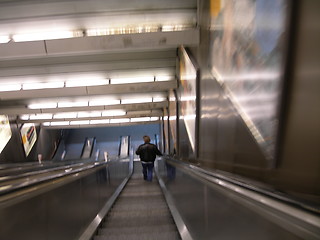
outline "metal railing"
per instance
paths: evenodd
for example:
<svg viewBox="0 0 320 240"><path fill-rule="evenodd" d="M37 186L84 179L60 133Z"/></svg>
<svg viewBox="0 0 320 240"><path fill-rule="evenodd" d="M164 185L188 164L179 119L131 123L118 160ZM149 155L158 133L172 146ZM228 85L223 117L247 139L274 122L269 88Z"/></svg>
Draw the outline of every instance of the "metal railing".
<svg viewBox="0 0 320 240"><path fill-rule="evenodd" d="M287 197L262 189L217 173L207 171L196 166L167 157L159 161L156 170L159 177L161 186L168 194L176 208L180 216L181 230L188 233L194 239L213 239L215 235L227 237L231 237L230 232L234 231L236 235L237 239L246 239L248 232L258 229L264 237L259 239L268 239L268 235L274 239L281 239L285 236L290 236L289 239L320 239L320 216L315 212L311 212L307 209L302 207L304 204L299 204ZM239 212L244 215L238 220L239 216L235 216L233 212ZM223 214L219 209L213 210L218 206L225 208ZM251 225L246 226L242 221L252 221ZM190 239L190 237L183 238L183 232L179 231L183 239ZM203 209L201 211L191 210L195 208ZM225 220L228 225L227 227L222 224ZM239 222L233 226L232 223ZM221 231L226 228L226 232ZM239 228L242 223L243 227ZM267 227L270 231L266 231Z"/></svg>

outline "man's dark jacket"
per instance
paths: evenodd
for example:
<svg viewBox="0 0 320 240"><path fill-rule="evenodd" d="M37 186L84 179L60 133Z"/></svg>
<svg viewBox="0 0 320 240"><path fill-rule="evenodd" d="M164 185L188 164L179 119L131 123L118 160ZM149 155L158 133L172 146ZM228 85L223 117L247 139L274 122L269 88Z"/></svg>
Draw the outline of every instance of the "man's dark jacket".
<svg viewBox="0 0 320 240"><path fill-rule="evenodd" d="M140 145L136 151L136 154L140 156L140 160L143 162L154 162L156 157L156 155L162 156L162 154L158 149L156 145L150 143L146 143L141 145Z"/></svg>

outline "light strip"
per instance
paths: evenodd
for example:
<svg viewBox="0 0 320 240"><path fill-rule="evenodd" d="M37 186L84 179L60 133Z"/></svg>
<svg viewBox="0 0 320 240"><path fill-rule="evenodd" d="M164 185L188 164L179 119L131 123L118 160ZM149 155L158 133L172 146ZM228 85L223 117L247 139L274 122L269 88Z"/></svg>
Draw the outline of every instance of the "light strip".
<svg viewBox="0 0 320 240"><path fill-rule="evenodd" d="M127 78L119 78L111 79L111 84L120 84L137 83L148 82L152 82L154 81L154 77L152 76L150 77L143 77Z"/></svg>
<svg viewBox="0 0 320 240"><path fill-rule="evenodd" d="M90 124L90 121L88 120L81 120L79 121L70 121L70 125L86 125Z"/></svg>
<svg viewBox="0 0 320 240"><path fill-rule="evenodd" d="M123 118L121 119L110 119L110 123L125 123L130 122L130 119L128 118Z"/></svg>
<svg viewBox="0 0 320 240"><path fill-rule="evenodd" d="M59 122L50 122L50 126L60 126L69 125L69 121L63 121Z"/></svg>
<svg viewBox="0 0 320 240"><path fill-rule="evenodd" d="M101 120L90 120L90 124L109 124L110 122L110 120L108 119L103 119Z"/></svg>
<svg viewBox="0 0 320 240"><path fill-rule="evenodd" d="M100 100L93 100L89 101L89 106L100 106L111 105L115 105L120 104L120 100L112 99L107 99L103 100L104 99Z"/></svg>
<svg viewBox="0 0 320 240"><path fill-rule="evenodd" d="M22 83L4 84L0 84L0 91L9 91L30 90L41 89L62 88L66 87L68 88L77 87L94 86L109 85L109 79L103 79L99 78L98 80L96 76L92 76L94 77L89 77L85 79L77 79L64 81L48 82L44 82ZM123 78L110 79L111 84L124 84L135 83L154 82L154 78L154 77L147 76L147 77ZM106 105L119 104L117 103L112 103L112 101L119 101L117 100L113 100L108 104L101 103L101 100L94 101L93 99L91 106ZM168 81L173 79L173 76L159 76L155 77L157 81Z"/></svg>
<svg viewBox="0 0 320 240"><path fill-rule="evenodd" d="M48 127L53 126L60 126L79 125L86 125L105 124L109 124L126 123L133 122L131 123L139 122L143 122L158 121L159 119L159 117L142 117L138 118L130 118L110 119L106 119L90 120L86 120L68 121L50 122L46 122L42 123L43 125Z"/></svg>
<svg viewBox="0 0 320 240"><path fill-rule="evenodd" d="M102 113L98 111L93 111L95 112L78 112L78 113L77 117L80 118L95 117L101 117L101 115Z"/></svg>
<svg viewBox="0 0 320 240"><path fill-rule="evenodd" d="M153 102L160 102L165 101L168 99L165 97L155 97L154 99L153 97Z"/></svg>
<svg viewBox="0 0 320 240"><path fill-rule="evenodd" d="M58 108L62 108L75 107L83 107L88 106L88 102L86 101L81 101L77 102L59 102L58 104Z"/></svg>
<svg viewBox="0 0 320 240"><path fill-rule="evenodd" d="M168 81L173 80L176 78L173 76L156 76L156 81Z"/></svg>
<svg viewBox="0 0 320 240"><path fill-rule="evenodd" d="M22 85L22 89L25 90L43 89L52 88L63 88L64 86L64 82L49 82L45 83L25 83Z"/></svg>
<svg viewBox="0 0 320 240"><path fill-rule="evenodd" d="M107 85L109 82L109 80L105 79L93 79L87 78L89 79L72 80L66 81L66 87L75 87L88 86L92 86Z"/></svg>
<svg viewBox="0 0 320 240"><path fill-rule="evenodd" d="M53 115L53 118L56 119L62 119L73 118L77 118L77 113L75 112L69 112L64 113L57 113Z"/></svg>
<svg viewBox="0 0 320 240"><path fill-rule="evenodd" d="M158 121L159 119L159 117L150 117L150 121Z"/></svg>
<svg viewBox="0 0 320 240"><path fill-rule="evenodd" d="M21 90L21 84L4 84L2 85L1 83L0 88L0 92L9 91L17 91Z"/></svg>
<svg viewBox="0 0 320 240"><path fill-rule="evenodd" d="M0 36L0 43L8 43L10 40L9 36Z"/></svg>
<svg viewBox="0 0 320 240"><path fill-rule="evenodd" d="M12 36L13 40L16 42L36 41L43 40L63 39L68 38L78 37L82 37L83 35L82 31L61 31L57 32L42 32L34 33L20 34L16 34Z"/></svg>
<svg viewBox="0 0 320 240"><path fill-rule="evenodd" d="M106 110L108 111L103 111L102 114L102 116L121 116L126 115L126 111L122 110Z"/></svg>
<svg viewBox="0 0 320 240"><path fill-rule="evenodd" d="M48 119L52 119L52 116L54 115L50 114L31 114L29 117L30 120L39 120Z"/></svg>
<svg viewBox="0 0 320 240"><path fill-rule="evenodd" d="M134 98L132 99L125 99L121 100L121 104L126 104L141 103L147 103L152 102L152 98Z"/></svg>
<svg viewBox="0 0 320 240"><path fill-rule="evenodd" d="M142 117L138 118L132 118L130 119L132 123L133 122L143 122L150 121L150 117Z"/></svg>
<svg viewBox="0 0 320 240"><path fill-rule="evenodd" d="M48 102L50 103L46 103L32 104L28 105L28 108L31 109L48 109L55 108L57 107L57 103L53 102L55 103L50 102L52 103Z"/></svg>

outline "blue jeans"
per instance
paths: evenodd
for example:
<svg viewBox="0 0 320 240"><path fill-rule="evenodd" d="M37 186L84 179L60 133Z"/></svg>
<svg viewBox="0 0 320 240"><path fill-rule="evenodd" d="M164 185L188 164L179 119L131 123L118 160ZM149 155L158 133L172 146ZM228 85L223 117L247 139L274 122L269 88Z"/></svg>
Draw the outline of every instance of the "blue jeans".
<svg viewBox="0 0 320 240"><path fill-rule="evenodd" d="M143 171L144 179L144 180L151 181L152 181L153 176L153 172L154 164L153 162L147 163L142 162Z"/></svg>

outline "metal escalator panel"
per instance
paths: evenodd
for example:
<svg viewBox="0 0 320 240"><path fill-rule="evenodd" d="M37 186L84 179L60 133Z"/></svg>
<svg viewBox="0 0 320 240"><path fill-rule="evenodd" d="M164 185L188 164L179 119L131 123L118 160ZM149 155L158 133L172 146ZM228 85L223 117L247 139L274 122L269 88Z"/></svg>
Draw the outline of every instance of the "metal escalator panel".
<svg viewBox="0 0 320 240"><path fill-rule="evenodd" d="M181 239L159 185L155 178L152 183L144 181L140 169L136 167L133 175L120 195L108 215L105 222L99 230L98 235L94 237L94 240L117 240L122 239L131 240L142 240L147 239L160 240L172 240Z"/></svg>
<svg viewBox="0 0 320 240"><path fill-rule="evenodd" d="M121 136L120 138L119 153L119 157L125 157L129 156L130 144L130 136Z"/></svg>
<svg viewBox="0 0 320 240"><path fill-rule="evenodd" d="M84 143L81 155L81 159L83 159L90 158L92 153L93 148L95 143L95 138L86 138Z"/></svg>

